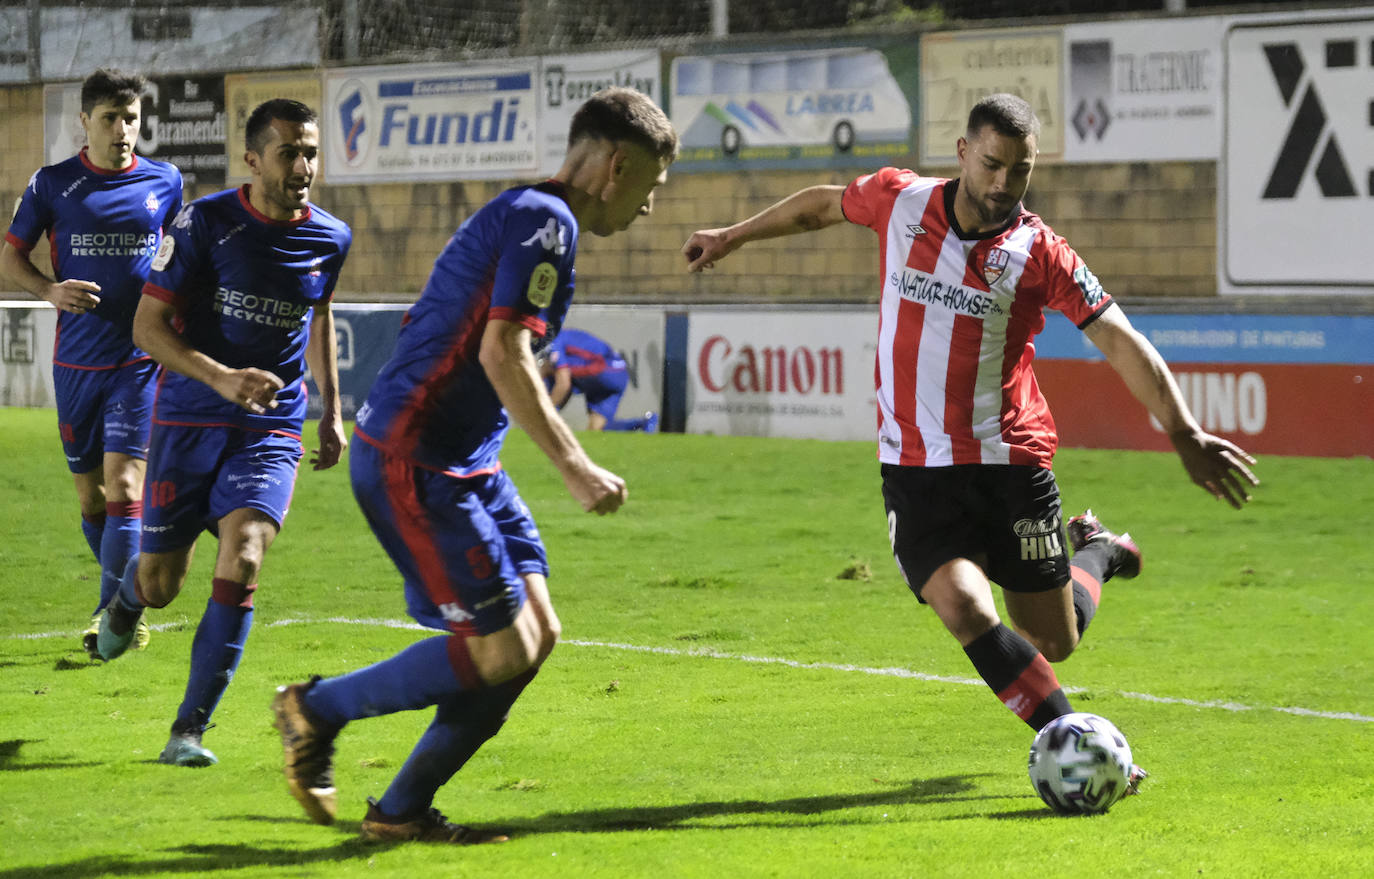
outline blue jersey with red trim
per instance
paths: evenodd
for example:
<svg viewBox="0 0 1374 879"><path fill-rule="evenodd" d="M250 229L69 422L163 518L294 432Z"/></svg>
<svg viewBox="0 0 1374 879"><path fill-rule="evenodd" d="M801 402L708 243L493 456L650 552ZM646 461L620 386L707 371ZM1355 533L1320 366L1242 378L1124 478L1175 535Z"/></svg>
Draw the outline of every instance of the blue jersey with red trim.
<svg viewBox="0 0 1374 879"><path fill-rule="evenodd" d="M251 413L221 397L207 385L169 370L163 373L153 414L155 423L228 424L245 428L299 433L306 411L305 353L314 306L329 302L352 240L347 224L312 204L303 217L289 221L272 220L251 207L248 185L203 197L187 205L170 224L143 292L177 307L176 327L190 346L231 368L255 367L276 374L285 385L276 395L277 406L263 414Z"/></svg>
<svg viewBox="0 0 1374 879"><path fill-rule="evenodd" d="M106 171L91 164L84 148L79 155L35 171L23 193L5 240L19 252L28 254L45 232L49 237L53 272L58 281L74 279L94 282L100 286L98 307L83 315L59 311L53 361L58 365L107 370L148 357L132 344L131 332L133 316L164 226L182 205L182 175L174 165L136 156L129 167L120 171Z"/></svg>
<svg viewBox="0 0 1374 879"><path fill-rule="evenodd" d="M473 214L459 228L439 256L422 294L405 316L392 357L381 370L357 419L359 437L421 466L462 476L498 469L498 453L509 426L508 416L478 360L482 335L490 318L513 321L530 329L540 346L556 335L572 301L578 226L558 183L552 181L507 190Z"/></svg>
<svg viewBox="0 0 1374 879"><path fill-rule="evenodd" d="M570 369L574 389L596 382L597 377L609 372L626 370L626 362L609 343L590 333L567 327L548 345L547 355L555 367Z"/></svg>

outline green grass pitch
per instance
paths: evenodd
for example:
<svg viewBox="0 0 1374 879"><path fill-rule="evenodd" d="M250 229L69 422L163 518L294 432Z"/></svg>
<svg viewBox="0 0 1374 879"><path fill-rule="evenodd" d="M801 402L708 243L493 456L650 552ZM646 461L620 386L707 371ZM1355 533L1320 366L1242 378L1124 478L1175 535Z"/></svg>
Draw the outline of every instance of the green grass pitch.
<svg viewBox="0 0 1374 879"><path fill-rule="evenodd" d="M909 596L890 558L872 444L664 435L584 435L593 457L629 480L631 501L612 518L583 515L524 435L512 434L505 461L546 536L564 639L496 738L439 794L436 805L454 820L511 829L511 843L474 849L366 845L355 839L366 796L380 794L430 717L418 712L359 721L343 732L336 757L341 819L333 828L310 824L286 791L267 704L277 683L348 670L386 657L422 635L406 625L398 577L363 523L349 492L346 469L300 473L292 512L262 572L256 623L242 664L205 738L222 763L197 771L155 764L185 684L191 637L207 597L214 540L205 535L185 592L171 607L151 614L152 647L104 666L86 661L76 638L95 599L97 570L80 535L74 494L60 456L52 411L0 410L0 575L4 599L0 632L0 879L118 876L825 877L1165 876L1338 877L1367 875L1374 858L1374 545L1374 467L1369 460L1261 459L1255 502L1237 513L1191 486L1172 455L1064 450L1056 463L1067 512L1090 506L1113 528L1132 531L1147 556L1140 579L1106 585L1101 610L1078 653L1056 668L1076 707L1110 717L1152 775L1139 795L1094 818L1056 818L1032 793L1024 766L1032 733L988 692L934 616Z"/></svg>

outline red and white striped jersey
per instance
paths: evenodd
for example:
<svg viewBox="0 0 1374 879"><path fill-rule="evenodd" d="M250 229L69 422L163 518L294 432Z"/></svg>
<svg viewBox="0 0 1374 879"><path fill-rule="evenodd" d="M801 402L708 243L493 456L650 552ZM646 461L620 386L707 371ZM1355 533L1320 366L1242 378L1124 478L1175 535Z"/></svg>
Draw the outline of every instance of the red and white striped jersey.
<svg viewBox="0 0 1374 879"><path fill-rule="evenodd" d="M881 303L875 374L878 408L879 461L899 465L1020 464L1049 468L1057 443L1055 425L1031 368L1034 352L1033 337L1044 327L1044 307L1056 309L1082 328L1112 303L1079 256L1037 216L1023 209L1002 229L982 237L961 238L952 219L956 181L921 176L910 170L886 168L854 180L843 193L842 207L847 220L873 229L880 239Z"/></svg>

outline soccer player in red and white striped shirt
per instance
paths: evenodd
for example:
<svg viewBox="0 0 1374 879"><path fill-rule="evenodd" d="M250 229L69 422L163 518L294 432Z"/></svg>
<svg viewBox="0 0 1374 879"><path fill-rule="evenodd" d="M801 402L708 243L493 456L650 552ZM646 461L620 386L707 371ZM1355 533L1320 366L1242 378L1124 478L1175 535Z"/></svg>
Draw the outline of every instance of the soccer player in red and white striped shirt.
<svg viewBox="0 0 1374 879"><path fill-rule="evenodd" d="M1072 710L1049 663L1071 655L1096 610L1103 583L1114 575L1136 576L1141 554L1128 535L1109 532L1089 512L1070 521L1067 535L1076 552L1070 565L1051 462L1058 441L1053 420L1032 372L1033 338L1043 327L1045 306L1061 311L1085 333L1148 411L1165 427L1192 481L1238 509L1248 500L1254 459L1232 443L1204 432L1186 408L1169 369L1155 348L1131 324L1071 247L1021 204L1036 160L1039 123L1027 102L1005 93L982 99L971 111L966 134L956 142L961 177L944 180L890 167L858 178L846 186L811 186L732 226L695 232L682 248L690 271L702 271L750 241L816 230L847 221L870 227L879 239L880 320L875 372L879 449L891 541L898 565L917 599L931 606L999 698L1035 730ZM1000 585L1012 627L1003 625L994 602L991 583Z"/></svg>

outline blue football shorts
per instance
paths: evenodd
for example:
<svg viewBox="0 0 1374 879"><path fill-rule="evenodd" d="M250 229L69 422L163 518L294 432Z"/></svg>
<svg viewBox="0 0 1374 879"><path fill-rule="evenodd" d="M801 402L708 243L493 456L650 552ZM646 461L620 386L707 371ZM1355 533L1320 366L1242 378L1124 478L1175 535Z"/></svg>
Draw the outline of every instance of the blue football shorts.
<svg viewBox="0 0 1374 879"><path fill-rule="evenodd" d="M236 509L257 509L281 525L286 517L303 451L298 437L232 427L154 423L153 427L143 494L142 552L165 552L192 544L204 529L217 534L218 521Z"/></svg>
<svg viewBox="0 0 1374 879"><path fill-rule="evenodd" d="M908 586L919 599L921 590L934 571L953 559L964 558L979 563L990 580L1008 591L1036 593L1060 588L1069 580L1069 564L1062 521L1060 494L1051 470L1026 465L963 465L940 467L881 465L884 498L894 556Z"/></svg>
<svg viewBox="0 0 1374 879"><path fill-rule="evenodd" d="M158 367L155 361L145 360L112 369L84 369L54 365L53 374L60 435L69 470L77 474L89 472L102 465L104 453L120 453L141 459L146 458Z"/></svg>
<svg viewBox="0 0 1374 879"><path fill-rule="evenodd" d="M548 574L546 553L532 515L504 470L465 479L415 466L408 461L386 454L356 435L349 454L353 490L370 527L402 575L409 614L424 626L463 635L488 635L511 625L527 599L523 574Z"/></svg>
<svg viewBox="0 0 1374 879"><path fill-rule="evenodd" d="M594 376L589 376L579 379L578 389L585 395L588 412L596 412L608 420L614 419L620 401L627 386L627 372L623 369L607 371Z"/></svg>

